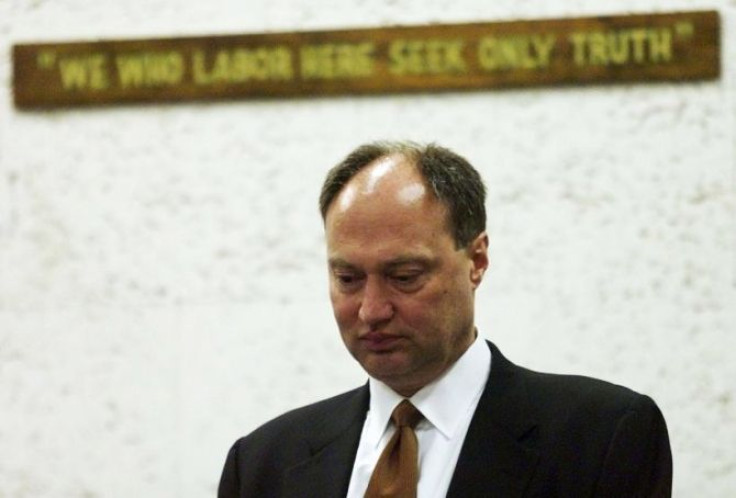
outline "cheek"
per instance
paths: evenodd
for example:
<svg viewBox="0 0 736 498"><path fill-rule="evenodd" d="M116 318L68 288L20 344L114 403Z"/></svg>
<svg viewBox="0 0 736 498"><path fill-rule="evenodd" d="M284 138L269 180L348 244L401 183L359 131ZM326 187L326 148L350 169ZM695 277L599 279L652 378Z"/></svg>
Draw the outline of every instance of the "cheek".
<svg viewBox="0 0 736 498"><path fill-rule="evenodd" d="M463 291L456 286L440 286L418 296L413 299L403 302L401 308L401 315L404 321L412 323L416 327L420 327L428 329L445 328L448 322L452 321L457 314L463 312L462 307L465 301Z"/></svg>
<svg viewBox="0 0 736 498"><path fill-rule="evenodd" d="M358 308L354 302L355 300L331 293L331 299L334 316L338 325L341 329L349 324L357 318L358 312Z"/></svg>
<svg viewBox="0 0 736 498"><path fill-rule="evenodd" d="M395 304L395 313L397 318L402 324L418 330L426 330L433 327L434 323L437 319L436 314L440 305L441 301L439 293L435 294L418 296L412 296L411 298L400 300Z"/></svg>

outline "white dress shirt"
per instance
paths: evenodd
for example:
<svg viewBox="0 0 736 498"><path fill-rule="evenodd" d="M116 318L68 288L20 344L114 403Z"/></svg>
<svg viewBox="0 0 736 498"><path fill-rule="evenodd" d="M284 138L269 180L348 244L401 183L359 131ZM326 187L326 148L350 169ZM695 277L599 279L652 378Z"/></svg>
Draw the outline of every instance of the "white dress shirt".
<svg viewBox="0 0 736 498"><path fill-rule="evenodd" d="M465 436L490 372L491 354L484 340L477 338L462 356L439 378L415 393L409 400L425 415L415 429L419 446L419 467L418 498L440 498L446 496ZM370 404L363 428L351 477L347 498L363 498L366 489L377 460L396 429L389 419L394 409L404 398L379 381L369 378Z"/></svg>

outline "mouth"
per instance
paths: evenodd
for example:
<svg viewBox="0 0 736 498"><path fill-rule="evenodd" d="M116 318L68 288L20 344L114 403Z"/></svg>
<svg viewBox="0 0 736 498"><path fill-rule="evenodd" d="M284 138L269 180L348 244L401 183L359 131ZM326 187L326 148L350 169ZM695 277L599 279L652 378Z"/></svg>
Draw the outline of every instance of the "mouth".
<svg viewBox="0 0 736 498"><path fill-rule="evenodd" d="M381 352L390 350L395 346L397 342L401 341L402 337L396 335L377 332L369 332L359 337L359 339L365 346L368 350L375 352Z"/></svg>

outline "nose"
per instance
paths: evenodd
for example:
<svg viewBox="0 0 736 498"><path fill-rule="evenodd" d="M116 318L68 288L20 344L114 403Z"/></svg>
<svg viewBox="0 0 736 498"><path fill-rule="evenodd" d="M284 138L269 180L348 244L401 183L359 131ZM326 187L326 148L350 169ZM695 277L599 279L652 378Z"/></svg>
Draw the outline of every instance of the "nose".
<svg viewBox="0 0 736 498"><path fill-rule="evenodd" d="M360 320L368 325L372 328L388 320L393 316L394 310L386 290L379 280L375 278L368 277L363 290L359 313Z"/></svg>

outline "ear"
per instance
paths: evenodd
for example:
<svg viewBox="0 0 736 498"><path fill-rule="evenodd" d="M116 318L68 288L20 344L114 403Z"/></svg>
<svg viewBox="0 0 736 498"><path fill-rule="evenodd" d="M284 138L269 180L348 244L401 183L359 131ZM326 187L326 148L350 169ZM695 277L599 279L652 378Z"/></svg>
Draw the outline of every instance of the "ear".
<svg viewBox="0 0 736 498"><path fill-rule="evenodd" d="M474 289L479 286L485 273L489 266L488 248L489 244L489 240L487 232L483 231L470 243L467 249L469 258L471 263L470 279Z"/></svg>

